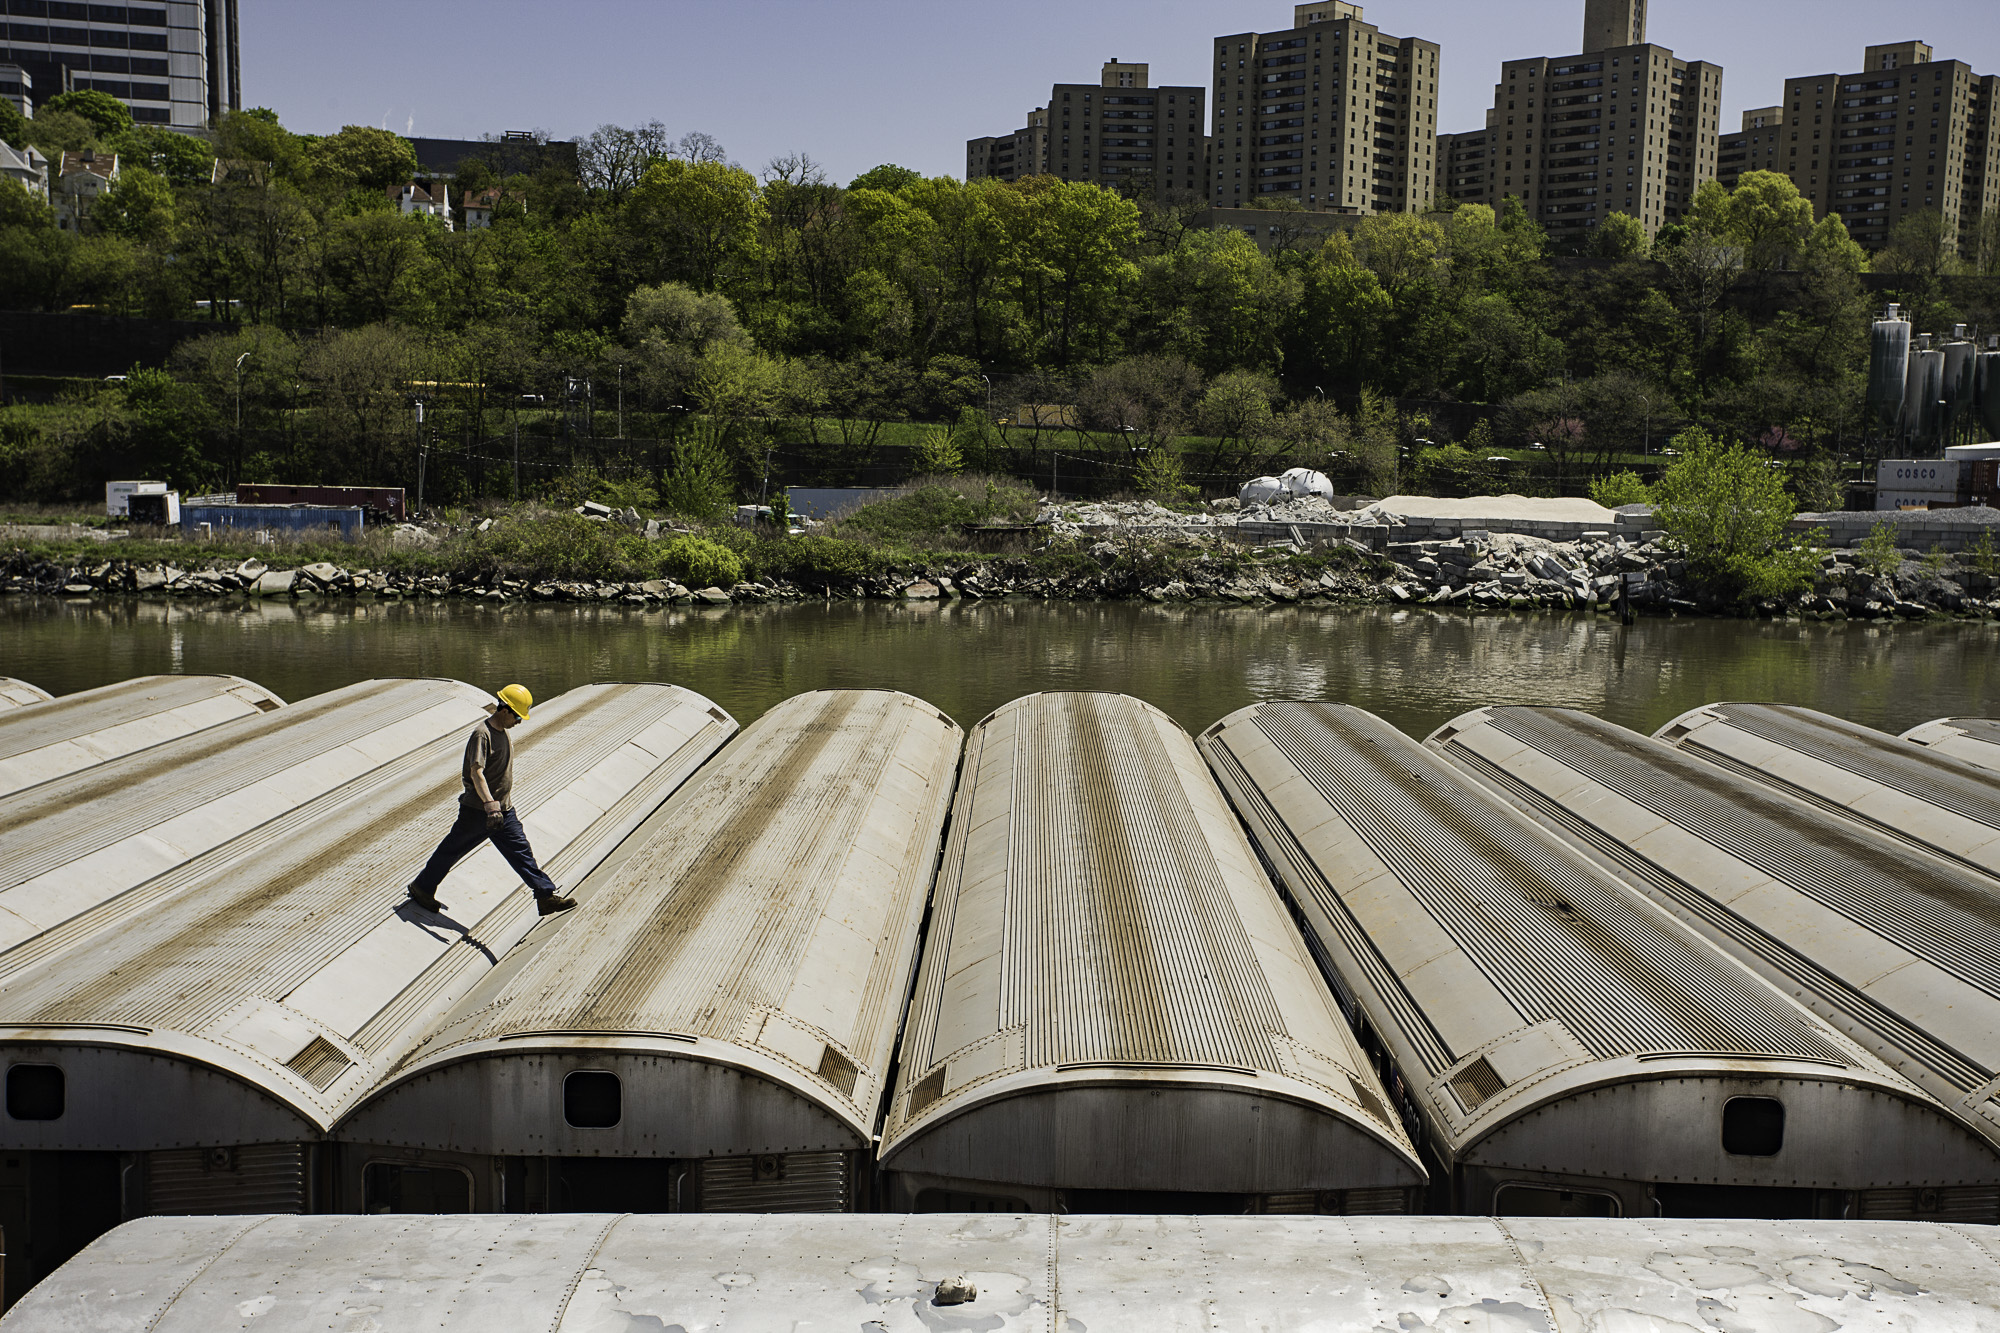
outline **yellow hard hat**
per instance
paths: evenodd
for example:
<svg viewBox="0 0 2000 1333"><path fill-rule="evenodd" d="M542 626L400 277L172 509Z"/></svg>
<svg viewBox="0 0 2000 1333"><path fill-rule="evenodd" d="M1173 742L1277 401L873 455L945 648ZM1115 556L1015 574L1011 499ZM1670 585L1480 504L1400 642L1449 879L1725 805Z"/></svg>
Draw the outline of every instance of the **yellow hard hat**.
<svg viewBox="0 0 2000 1333"><path fill-rule="evenodd" d="M498 701L508 707L523 720L527 719L533 702L532 695L526 687L517 683L507 685L497 692Z"/></svg>

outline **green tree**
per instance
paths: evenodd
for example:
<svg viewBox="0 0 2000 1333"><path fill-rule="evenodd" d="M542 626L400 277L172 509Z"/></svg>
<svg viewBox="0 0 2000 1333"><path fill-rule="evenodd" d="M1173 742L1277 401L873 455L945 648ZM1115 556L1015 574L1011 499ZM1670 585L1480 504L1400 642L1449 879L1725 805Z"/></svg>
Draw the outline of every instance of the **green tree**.
<svg viewBox="0 0 2000 1333"><path fill-rule="evenodd" d="M120 177L113 188L93 204L90 217L95 227L135 242L162 243L172 236L176 223L175 196L169 181L142 166L121 167Z"/></svg>
<svg viewBox="0 0 2000 1333"><path fill-rule="evenodd" d="M306 152L310 164L328 179L362 189L378 191L409 182L419 168L414 148L409 141L385 129L351 125L314 142Z"/></svg>
<svg viewBox="0 0 2000 1333"><path fill-rule="evenodd" d="M1789 267L1813 227L1813 206L1788 176L1769 171L1745 172L1721 212L1721 232L1743 249L1747 265L1755 271ZM1697 209L1701 209L1704 201L1698 198Z"/></svg>
<svg viewBox="0 0 2000 1333"><path fill-rule="evenodd" d="M179 134L158 126L134 126L112 144L121 158L121 175L135 166L145 168L177 188L208 186L213 180L216 157L208 142L194 135Z"/></svg>
<svg viewBox="0 0 2000 1333"><path fill-rule="evenodd" d="M26 146L30 141L31 125L10 99L0 98L0 141L18 149Z"/></svg>
<svg viewBox="0 0 2000 1333"><path fill-rule="evenodd" d="M1590 486L1590 496L1596 503L1613 510L1628 505L1651 503L1651 491L1638 475L1628 469L1594 478Z"/></svg>
<svg viewBox="0 0 2000 1333"><path fill-rule="evenodd" d="M883 164L870 169L857 176L848 186L848 191L875 190L893 194L899 193L923 180L921 173L907 168L891 164Z"/></svg>
<svg viewBox="0 0 2000 1333"><path fill-rule="evenodd" d="M672 158L649 166L629 203L629 220L635 234L654 255L654 271L664 279L684 282L701 292L713 292L727 279L749 269L756 260L763 213L757 182L747 171L717 162L691 162Z"/></svg>
<svg viewBox="0 0 2000 1333"><path fill-rule="evenodd" d="M134 123L130 110L120 100L108 93L93 88L60 93L42 103L37 114L64 113L78 116L89 123L99 140L110 140L130 130Z"/></svg>
<svg viewBox="0 0 2000 1333"><path fill-rule="evenodd" d="M1793 539L1786 529L1797 511L1780 473L1766 465L1766 459L1735 444L1725 444L1698 427L1691 427L1673 439L1680 456L1654 487L1657 520L1673 545L1685 555L1692 577L1715 594L1728 598L1782 598L1808 587L1816 556Z"/></svg>
<svg viewBox="0 0 2000 1333"><path fill-rule="evenodd" d="M1092 184L1039 177L1019 186L1025 205L1012 216L1012 273L1020 306L1033 329L1040 359L1067 368L1087 347L1101 359L1109 359L1121 299L1138 274L1131 255L1139 234L1139 209L1132 202Z"/></svg>
<svg viewBox="0 0 2000 1333"><path fill-rule="evenodd" d="M1592 250L1599 258L1624 259L1638 257L1645 252L1647 241L1643 224L1636 218L1621 212L1614 212L1608 216L1593 238Z"/></svg>

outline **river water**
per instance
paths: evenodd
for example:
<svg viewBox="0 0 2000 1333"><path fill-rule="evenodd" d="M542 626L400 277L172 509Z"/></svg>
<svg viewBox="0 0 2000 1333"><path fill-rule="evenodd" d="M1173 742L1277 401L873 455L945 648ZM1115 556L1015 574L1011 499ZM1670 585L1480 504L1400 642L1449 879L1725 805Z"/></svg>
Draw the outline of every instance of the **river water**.
<svg viewBox="0 0 2000 1333"><path fill-rule="evenodd" d="M1158 606L1124 603L845 603L692 610L462 603L89 601L15 597L0 600L0 671L63 694L147 673L230 673L258 681L290 701L371 677L444 676L493 688L518 679L542 699L591 681L671 681L710 697L746 724L786 696L823 687L891 687L923 697L968 726L1011 698L1042 690L1118 690L1154 702L1192 732L1253 701L1309 697L1358 704L1419 738L1463 711L1486 704L1532 703L1576 707L1648 733L1688 708L1725 699L1798 703L1894 732L1940 716L1988 714L2000 679L2000 627L1990 623L1822 624L1643 619L1627 628L1610 618L1555 614L1472 616L1423 610Z"/></svg>

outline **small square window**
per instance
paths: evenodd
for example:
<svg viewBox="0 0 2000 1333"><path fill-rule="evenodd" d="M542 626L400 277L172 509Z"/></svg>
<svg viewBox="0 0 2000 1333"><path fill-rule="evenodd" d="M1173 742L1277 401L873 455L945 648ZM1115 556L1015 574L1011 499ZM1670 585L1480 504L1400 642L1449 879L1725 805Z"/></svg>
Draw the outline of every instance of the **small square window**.
<svg viewBox="0 0 2000 1333"><path fill-rule="evenodd" d="M566 1076L563 1089L564 1119L570 1126L578 1128L611 1128L619 1124L622 1118L622 1085L617 1075L607 1071L577 1071Z"/></svg>

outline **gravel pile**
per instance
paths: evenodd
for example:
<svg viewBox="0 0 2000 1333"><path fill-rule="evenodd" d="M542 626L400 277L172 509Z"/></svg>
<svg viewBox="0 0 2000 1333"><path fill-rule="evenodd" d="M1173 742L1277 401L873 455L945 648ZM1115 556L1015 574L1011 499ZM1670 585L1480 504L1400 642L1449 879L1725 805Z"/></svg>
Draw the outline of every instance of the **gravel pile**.
<svg viewBox="0 0 2000 1333"><path fill-rule="evenodd" d="M1939 510L1871 511L1843 511L1799 514L1799 521L1822 524L1874 523L1891 522L1898 528L1982 525L2000 527L2000 510L1992 507L1967 507Z"/></svg>

